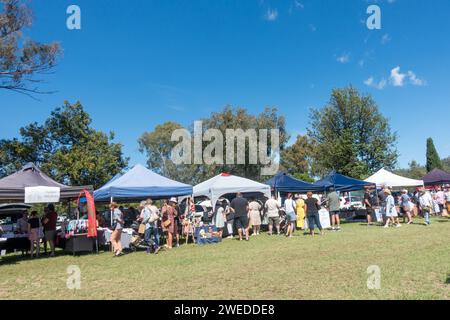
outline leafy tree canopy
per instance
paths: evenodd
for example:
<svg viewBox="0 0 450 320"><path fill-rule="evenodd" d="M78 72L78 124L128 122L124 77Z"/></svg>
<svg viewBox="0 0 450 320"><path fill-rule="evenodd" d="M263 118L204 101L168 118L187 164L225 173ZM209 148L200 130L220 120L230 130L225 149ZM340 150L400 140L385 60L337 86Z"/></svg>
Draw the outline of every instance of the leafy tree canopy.
<svg viewBox="0 0 450 320"><path fill-rule="evenodd" d="M19 169L28 162L34 162L45 172L59 182L74 185L93 185L98 188L127 166L128 159L123 157L121 144L113 143L114 133L106 134L91 128L91 118L79 102L72 105L66 101L63 107L54 110L44 124L32 123L20 129L21 140L16 138L9 140L4 139L0 140L0 176L5 176Z"/></svg>
<svg viewBox="0 0 450 320"><path fill-rule="evenodd" d="M394 168L398 157L397 151L395 146L397 135L392 132L388 120L380 112L371 96L363 96L353 87L333 90L329 104L321 109L312 109L310 116L310 126L308 130L308 135L315 146L313 154L314 166L314 175L322 176L333 170L355 178L365 178L376 171L383 167L390 169Z"/></svg>
<svg viewBox="0 0 450 320"><path fill-rule="evenodd" d="M193 184L206 180L222 172L227 172L259 181L263 181L267 178L260 175L261 164L249 164L248 160L245 164L236 164L230 165L225 163L223 164L207 164L175 165L170 158L172 149L179 142L171 142L172 131L181 128L181 125L173 122L166 122L165 124L157 126L153 131L144 133L139 139L140 151L146 153L148 159L147 163L150 169L154 170L174 179L188 183ZM265 108L261 113L256 115L248 113L246 109L227 106L222 111L212 113L209 118L201 119L204 133L209 129L218 129L222 134L225 142L227 129L257 129L278 129L280 133L280 149L283 149L286 143L289 138L285 128L285 120L283 116L278 115L278 110L275 108ZM192 137L194 137L194 128L192 126L188 129ZM208 146L209 142L203 142L202 147L202 152ZM268 143L268 154L271 154L272 150L270 143ZM248 158L249 150L248 143L246 143L246 155ZM226 149L224 145L223 152L223 159L225 159L225 153ZM271 141L270 130L267 142Z"/></svg>

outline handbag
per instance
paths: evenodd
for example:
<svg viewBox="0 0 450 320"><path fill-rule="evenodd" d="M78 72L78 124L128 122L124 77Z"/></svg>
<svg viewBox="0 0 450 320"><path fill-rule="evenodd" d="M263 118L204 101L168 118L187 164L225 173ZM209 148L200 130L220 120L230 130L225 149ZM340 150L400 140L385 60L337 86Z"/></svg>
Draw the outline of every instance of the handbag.
<svg viewBox="0 0 450 320"><path fill-rule="evenodd" d="M146 229L146 225L143 223L142 222L139 226L138 231L139 234L144 234Z"/></svg>
<svg viewBox="0 0 450 320"><path fill-rule="evenodd" d="M164 227L167 228L171 225L171 220L167 219L169 220L164 221L163 224Z"/></svg>
<svg viewBox="0 0 450 320"><path fill-rule="evenodd" d="M159 215L157 213L152 210L151 213L150 220L149 218L149 223L153 223L159 219Z"/></svg>

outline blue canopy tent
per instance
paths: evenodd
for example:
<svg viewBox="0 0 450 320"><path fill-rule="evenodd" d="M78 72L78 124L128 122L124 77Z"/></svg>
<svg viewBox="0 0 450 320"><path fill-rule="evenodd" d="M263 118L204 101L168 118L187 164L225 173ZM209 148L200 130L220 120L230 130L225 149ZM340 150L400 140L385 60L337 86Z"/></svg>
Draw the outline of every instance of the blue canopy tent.
<svg viewBox="0 0 450 320"><path fill-rule="evenodd" d="M139 163L123 175L117 175L102 187L94 192L94 197L95 201L104 201L119 200L123 201L139 199L144 199L149 197L153 199L161 199L176 196L190 195L193 191L193 187L167 178L155 173L141 165Z"/></svg>
<svg viewBox="0 0 450 320"><path fill-rule="evenodd" d="M280 172L264 183L271 186L271 188L277 192L283 192L304 193L309 192L320 191L324 189L318 186L303 181L295 178L288 174L284 172Z"/></svg>
<svg viewBox="0 0 450 320"><path fill-rule="evenodd" d="M321 180L317 181L314 185L324 191L328 191L332 186L336 191L347 192L355 191L363 189L368 186L375 187L377 186L372 183L356 179L337 173L333 171L327 176Z"/></svg>

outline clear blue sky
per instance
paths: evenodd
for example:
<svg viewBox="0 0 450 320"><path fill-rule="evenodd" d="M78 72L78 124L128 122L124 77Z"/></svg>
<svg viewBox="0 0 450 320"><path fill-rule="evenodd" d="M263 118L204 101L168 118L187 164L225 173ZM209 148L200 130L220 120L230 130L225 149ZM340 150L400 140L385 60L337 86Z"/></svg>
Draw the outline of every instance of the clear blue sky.
<svg viewBox="0 0 450 320"><path fill-rule="evenodd" d="M343 1L321 0L156 0L69 0L31 1L36 23L26 34L41 41L59 40L64 48L64 55L54 74L47 77L48 83L44 88L58 90L56 94L40 96L40 102L15 93L0 91L0 103L2 114L0 118L1 138L16 138L20 127L34 121L42 122L56 106L61 106L64 100L80 101L92 116L95 129L116 132L116 141L124 144L124 154L131 157L131 164L145 163L145 158L138 150L137 138L145 131L152 130L155 124L171 120L187 125L228 104L247 108L256 113L266 106L276 106L288 119L287 126L292 135L305 132L308 121L308 108L325 106L333 88L352 84L363 92L372 94L400 137L398 147L401 154L399 164L404 167L413 159L423 163L425 159L425 139L431 135L442 158L450 155L450 141L448 131L450 116L450 0L347 0ZM367 6L377 3L382 9L382 30L370 31L365 24ZM71 4L80 5L82 12L82 30L69 31L66 27L66 9Z"/></svg>

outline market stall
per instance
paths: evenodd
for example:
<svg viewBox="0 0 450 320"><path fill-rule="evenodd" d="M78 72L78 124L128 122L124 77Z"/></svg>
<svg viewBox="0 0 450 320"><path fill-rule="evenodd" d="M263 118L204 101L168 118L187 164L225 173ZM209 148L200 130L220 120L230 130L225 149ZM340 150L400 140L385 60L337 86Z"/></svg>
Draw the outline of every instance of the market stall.
<svg viewBox="0 0 450 320"><path fill-rule="evenodd" d="M322 191L322 188L313 184L311 184L295 178L288 174L284 172L279 172L273 177L264 183L270 186L275 193L280 192L303 193L311 192Z"/></svg>
<svg viewBox="0 0 450 320"><path fill-rule="evenodd" d="M373 175L364 180L367 182L372 183L377 185L377 187L386 186L394 188L414 187L423 186L425 181L421 180L417 180L404 177L395 174L384 169L381 169Z"/></svg>
<svg viewBox="0 0 450 320"><path fill-rule="evenodd" d="M348 192L360 190L364 189L366 187L375 187L375 184L371 182L368 182L352 178L338 173L333 171L329 175L313 184L325 192L333 188L337 191L344 192Z"/></svg>
<svg viewBox="0 0 450 320"><path fill-rule="evenodd" d="M157 199L164 199L172 197L191 195L193 190L192 186L166 178L148 169L142 165L138 164L124 174L118 174L102 187L94 192L94 198L96 202L128 202L144 200L148 198ZM125 249L129 248L132 238L133 229L123 229L121 239L122 247ZM110 238L112 231L108 229L102 229L102 236L99 235L99 244L110 245Z"/></svg>
<svg viewBox="0 0 450 320"><path fill-rule="evenodd" d="M192 186L178 182L162 176L138 164L124 174L116 176L102 187L94 192L94 198L96 202L123 201L130 201L149 198L156 199L161 199L192 194Z"/></svg>
<svg viewBox="0 0 450 320"><path fill-rule="evenodd" d="M422 178L425 185L428 186L439 186L447 184L450 184L450 173L448 173L442 170L438 169L434 169Z"/></svg>
<svg viewBox="0 0 450 320"><path fill-rule="evenodd" d="M0 202L22 201L27 204L50 203L58 203L64 201L70 202L70 200L78 198L81 192L87 192L92 191L92 186L85 186L77 187L67 186L59 183L50 178L32 163L29 163L20 170L15 173L0 180ZM1 236L5 239L7 239L3 245L7 247L9 251L29 249L30 245L28 239L28 234L15 232L14 223L6 224L1 228L8 231Z"/></svg>
<svg viewBox="0 0 450 320"><path fill-rule="evenodd" d="M193 187L193 197L206 197L210 199L213 207L214 208L218 199L228 194L235 194L239 192L243 194L257 194L262 195L267 198L270 198L271 193L271 189L269 185L257 182L244 178L225 173L222 173Z"/></svg>
<svg viewBox="0 0 450 320"><path fill-rule="evenodd" d="M30 196L38 196L39 194L33 193L33 191L44 191L41 195L43 197L41 203L53 202L57 202L64 200L76 199L83 190L93 191L92 186L66 186L55 181L42 172L37 166L32 163L29 163L15 173L0 180L0 203L15 201L25 202L26 191L30 191ZM45 195L46 196L52 197L55 194L50 194L50 191L59 189L59 201L46 201ZM32 189L40 187L42 189ZM49 188L51 189L44 189L41 187ZM33 203L37 203L35 200Z"/></svg>

